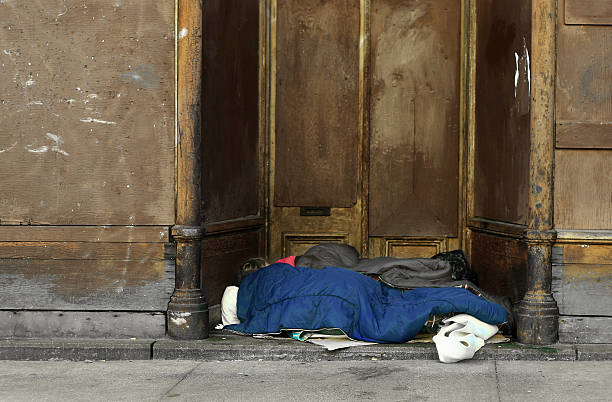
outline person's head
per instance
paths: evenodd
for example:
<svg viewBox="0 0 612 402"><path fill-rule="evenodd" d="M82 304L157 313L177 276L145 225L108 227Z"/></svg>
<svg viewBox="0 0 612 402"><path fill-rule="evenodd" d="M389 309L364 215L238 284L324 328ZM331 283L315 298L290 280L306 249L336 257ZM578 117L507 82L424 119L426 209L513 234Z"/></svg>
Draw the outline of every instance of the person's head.
<svg viewBox="0 0 612 402"><path fill-rule="evenodd" d="M258 257L256 258L251 258L246 260L242 265L240 269L237 274L235 282L235 286L239 286L245 277L251 273L256 271L266 266L271 265L263 258Z"/></svg>

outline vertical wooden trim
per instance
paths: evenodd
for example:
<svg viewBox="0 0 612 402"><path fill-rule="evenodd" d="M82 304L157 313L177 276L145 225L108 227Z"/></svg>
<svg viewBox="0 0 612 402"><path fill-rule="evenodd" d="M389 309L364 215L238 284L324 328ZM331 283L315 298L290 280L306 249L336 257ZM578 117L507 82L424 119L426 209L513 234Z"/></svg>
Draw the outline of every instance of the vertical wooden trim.
<svg viewBox="0 0 612 402"><path fill-rule="evenodd" d="M465 93L466 99L465 122L464 133L465 137L463 142L465 149L464 161L465 172L465 176L463 180L464 190L464 203L463 207L464 221L463 232L461 235L463 249L466 250L466 254L470 259L470 253L471 249L470 245L471 231L469 227L470 220L474 215L474 202L475 186L474 181L475 159L475 130L476 81L476 64L477 40L478 36L477 27L477 0L465 0L465 13L467 32L464 36L466 43L466 86Z"/></svg>
<svg viewBox="0 0 612 402"><path fill-rule="evenodd" d="M471 2L468 0L461 0L461 39L460 48L461 60L460 64L459 125L459 191L458 197L459 201L458 210L458 230L457 235L459 243L459 248L467 250L465 239L467 225L468 175L469 171L468 166L470 153L468 147L468 123L470 122L469 109L470 94L469 91L469 82L470 66L469 64L471 31L469 14Z"/></svg>
<svg viewBox="0 0 612 402"><path fill-rule="evenodd" d="M531 104L530 137L531 148L529 166L529 179L530 183L529 202L529 213L528 228L534 230L551 230L553 226L553 175L555 140L555 84L556 62L556 0L533 0L532 9L532 61L531 65L532 81Z"/></svg>
<svg viewBox="0 0 612 402"><path fill-rule="evenodd" d="M261 180L260 191L260 208L259 215L265 217L263 241L263 252L266 259L269 254L269 231L270 197L269 184L270 170L269 129L270 106L269 102L270 90L270 67L269 63L270 41L270 0L259 1L259 42L258 49L259 61L259 130L258 134L260 147L260 176Z"/></svg>
<svg viewBox="0 0 612 402"><path fill-rule="evenodd" d="M267 68L268 90L267 97L268 101L266 138L268 142L268 168L267 215L266 254L269 258L271 253L272 235L274 231L274 222L272 222L273 199L275 183L275 177L274 173L275 165L275 136L276 86L276 43L277 21L277 0L266 0L267 5L269 26L267 27L268 33L268 42L267 59L269 64Z"/></svg>
<svg viewBox="0 0 612 402"><path fill-rule="evenodd" d="M370 33L371 9L371 0L361 0L360 5L360 35L359 54L360 58L359 62L360 66L359 92L360 112L360 124L361 148L362 148L360 161L361 201L361 240L361 247L360 251L362 256L369 256L369 162L370 140L370 107L371 85L371 37Z"/></svg>
<svg viewBox="0 0 612 402"><path fill-rule="evenodd" d="M178 59L177 72L178 76L177 85L178 128L177 161L177 224L200 226L201 174L201 158L200 154L201 136L201 97L202 75L202 5L201 0L181 0L179 4L178 27Z"/></svg>
<svg viewBox="0 0 612 402"><path fill-rule="evenodd" d="M172 235L177 245L175 288L168 307L167 319L168 333L171 337L179 339L200 339L208 337L209 329L209 313L206 299L201 292L201 241L204 231L201 225L201 129L202 49L203 17L202 0L179 0L176 20L177 24L177 66L176 98L177 104L177 152L176 225L172 229Z"/></svg>
<svg viewBox="0 0 612 402"><path fill-rule="evenodd" d="M475 111L476 99L476 74L477 40L478 36L477 27L477 0L469 0L469 41L467 66L467 99L467 125L466 129L467 133L467 166L466 189L467 193L466 206L466 213L468 220L474 216L474 195L475 187L474 180L475 158L475 131L476 127L475 123L476 119Z"/></svg>
<svg viewBox="0 0 612 402"><path fill-rule="evenodd" d="M174 157L174 220L176 223L177 215L177 208L178 202L177 198L178 192L178 168L177 170L178 162L178 120L179 122L178 113L178 20L179 0L174 0L174 13L175 11L174 20L174 97Z"/></svg>
<svg viewBox="0 0 612 402"><path fill-rule="evenodd" d="M558 339L558 321L559 311L551 292L552 271L551 260L552 246L557 235L553 228L553 182L555 135L555 90L556 46L556 0L532 0L532 13L531 24L532 34L531 49L532 59L531 68L532 78L530 136L529 185L529 210L528 227L524 234L528 247L528 262L527 291L517 310L517 335L520 342L532 344L550 344Z"/></svg>

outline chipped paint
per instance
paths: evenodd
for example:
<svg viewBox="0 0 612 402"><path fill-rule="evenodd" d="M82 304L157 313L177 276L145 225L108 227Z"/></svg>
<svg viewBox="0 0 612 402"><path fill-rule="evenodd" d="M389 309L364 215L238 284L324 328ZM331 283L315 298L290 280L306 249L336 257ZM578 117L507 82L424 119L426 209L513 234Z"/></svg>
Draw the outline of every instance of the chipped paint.
<svg viewBox="0 0 612 402"><path fill-rule="evenodd" d="M52 133L46 133L46 137L52 140L55 144L51 148L52 151L59 153L65 156L69 156L69 154L65 151L61 149L60 145L64 143L60 136L57 135Z"/></svg>
<svg viewBox="0 0 612 402"><path fill-rule="evenodd" d="M66 6L63 11L57 14L55 18L55 22L58 22L58 18L62 17L63 16L68 12L68 8Z"/></svg>
<svg viewBox="0 0 612 402"><path fill-rule="evenodd" d="M89 117L88 118L82 119L80 119L81 122L88 123L96 123L101 124L114 125L118 123L111 121L106 121Z"/></svg>
<svg viewBox="0 0 612 402"><path fill-rule="evenodd" d="M169 311L169 318L172 323L178 326L182 326L187 324L187 320L186 319L190 317L192 313L186 312L179 312Z"/></svg>
<svg viewBox="0 0 612 402"><path fill-rule="evenodd" d="M32 148L33 144L30 144L24 147L24 149L31 153L38 154L42 154L48 152L49 150L60 154L65 156L69 156L69 154L61 148L61 144L63 144L63 141L60 136L52 133L46 133L45 137L53 142L54 144L50 146L44 145L40 146L36 148Z"/></svg>
<svg viewBox="0 0 612 402"><path fill-rule="evenodd" d="M516 99L517 95L517 92L519 76L519 56L517 52L514 52L515 60L515 66L514 85L514 96Z"/></svg>
<svg viewBox="0 0 612 402"><path fill-rule="evenodd" d="M0 149L0 153L3 153L11 150L16 147L16 145L20 142L18 141L17 141L7 148L5 149Z"/></svg>
<svg viewBox="0 0 612 402"><path fill-rule="evenodd" d="M182 28L179 33L179 39L182 39L187 36L188 32L187 28Z"/></svg>
<svg viewBox="0 0 612 402"><path fill-rule="evenodd" d="M528 85L529 97L531 94L531 77L530 60L530 56L529 51L526 44L525 38L523 38L523 44L526 56L526 66L527 72L526 70L527 75Z"/></svg>
<svg viewBox="0 0 612 402"><path fill-rule="evenodd" d="M143 89L145 90L155 88L159 85L160 81L159 77L154 73L154 64L143 64L136 67L133 71L129 71L122 74L121 78L123 82L132 84L136 86L138 90Z"/></svg>
<svg viewBox="0 0 612 402"><path fill-rule="evenodd" d="M42 146L38 148L33 149L28 147L32 146L30 145L29 145L24 148L29 152L39 154L44 153L48 151L48 147L46 146Z"/></svg>

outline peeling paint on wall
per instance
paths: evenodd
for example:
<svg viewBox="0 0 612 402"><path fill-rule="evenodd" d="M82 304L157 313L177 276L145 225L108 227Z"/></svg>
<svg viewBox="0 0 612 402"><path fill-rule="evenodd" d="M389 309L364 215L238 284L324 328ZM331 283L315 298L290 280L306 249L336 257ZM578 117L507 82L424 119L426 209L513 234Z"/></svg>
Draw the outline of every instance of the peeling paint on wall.
<svg viewBox="0 0 612 402"><path fill-rule="evenodd" d="M81 122L88 123L96 123L101 124L114 125L118 123L112 121L108 121L87 117L89 118L81 119L80 120Z"/></svg>
<svg viewBox="0 0 612 402"><path fill-rule="evenodd" d="M148 89L155 88L159 85L160 81L154 72L154 65L150 64L145 64L137 66L133 71L124 72L121 76L122 81L134 85L139 89Z"/></svg>

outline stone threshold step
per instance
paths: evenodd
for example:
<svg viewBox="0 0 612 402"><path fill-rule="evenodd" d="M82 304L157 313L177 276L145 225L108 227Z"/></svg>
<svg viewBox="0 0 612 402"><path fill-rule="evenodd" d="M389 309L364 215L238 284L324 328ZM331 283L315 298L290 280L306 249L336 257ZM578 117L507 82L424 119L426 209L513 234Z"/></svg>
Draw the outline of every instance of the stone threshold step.
<svg viewBox="0 0 612 402"><path fill-rule="evenodd" d="M208 339L196 341L186 341L167 339L56 339L0 339L0 360L69 360L76 361L115 360L147 360L256 361L272 361L276 360L299 361L368 360L438 360L435 345L430 343L386 344L353 347L334 351L328 351L314 344L287 339L259 339L214 331ZM473 359L482 360L520 360L565 361L612 360L612 344L557 344L545 346L524 345L512 342L508 343L487 345L477 352Z"/></svg>

